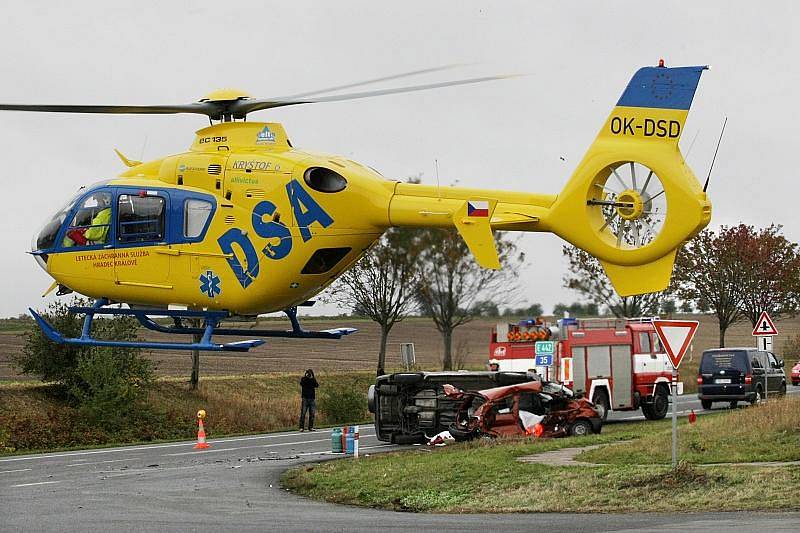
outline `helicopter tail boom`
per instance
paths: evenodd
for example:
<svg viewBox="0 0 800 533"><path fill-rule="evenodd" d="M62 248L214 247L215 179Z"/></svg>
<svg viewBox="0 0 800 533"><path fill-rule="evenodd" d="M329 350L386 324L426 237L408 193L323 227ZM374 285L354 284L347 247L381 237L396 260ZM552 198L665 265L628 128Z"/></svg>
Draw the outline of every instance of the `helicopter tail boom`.
<svg viewBox="0 0 800 533"><path fill-rule="evenodd" d="M669 68L661 66L642 68L636 72L595 140L559 195L551 195L433 186L397 183L389 210L390 223L395 226L456 227L479 264L487 268L500 268L492 230L531 231L550 231L599 259L616 290L623 296L662 291L668 286L677 251L682 244L703 229L710 222L711 204L700 184L682 157L678 144L701 75L706 66Z"/></svg>
<svg viewBox="0 0 800 533"><path fill-rule="evenodd" d="M553 232L599 259L616 290L623 296L662 291L668 286L676 254L682 243L699 233L710 221L711 204L697 179L684 160L678 145L704 66L668 68L661 63L659 67L643 67L636 72L581 162L543 221Z"/></svg>

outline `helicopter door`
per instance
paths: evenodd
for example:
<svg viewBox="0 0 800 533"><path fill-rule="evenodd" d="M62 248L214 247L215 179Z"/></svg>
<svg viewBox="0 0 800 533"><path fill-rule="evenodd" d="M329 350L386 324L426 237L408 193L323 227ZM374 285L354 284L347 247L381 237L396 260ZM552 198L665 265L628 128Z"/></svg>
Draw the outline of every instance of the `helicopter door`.
<svg viewBox="0 0 800 533"><path fill-rule="evenodd" d="M115 271L117 283L134 287L173 288L168 284L170 269L170 256L162 251L166 249L169 197L164 191L146 190L120 189L117 196L116 231L116 250Z"/></svg>

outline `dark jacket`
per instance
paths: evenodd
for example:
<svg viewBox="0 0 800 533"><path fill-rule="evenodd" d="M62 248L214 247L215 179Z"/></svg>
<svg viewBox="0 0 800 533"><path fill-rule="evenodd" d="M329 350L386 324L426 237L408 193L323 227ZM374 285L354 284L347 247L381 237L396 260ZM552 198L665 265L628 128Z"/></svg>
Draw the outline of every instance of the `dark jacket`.
<svg viewBox="0 0 800 533"><path fill-rule="evenodd" d="M316 379L312 377L303 376L300 381L301 389L302 389L301 396L302 398L311 399L315 399L315 390L319 385Z"/></svg>

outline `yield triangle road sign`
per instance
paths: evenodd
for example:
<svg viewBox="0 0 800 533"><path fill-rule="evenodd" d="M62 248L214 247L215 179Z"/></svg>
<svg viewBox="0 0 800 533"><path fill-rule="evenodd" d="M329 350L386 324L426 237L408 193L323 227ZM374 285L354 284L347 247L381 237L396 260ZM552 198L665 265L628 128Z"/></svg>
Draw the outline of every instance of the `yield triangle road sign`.
<svg viewBox="0 0 800 533"><path fill-rule="evenodd" d="M752 333L753 336L774 336L779 333L767 311L762 311Z"/></svg>
<svg viewBox="0 0 800 533"><path fill-rule="evenodd" d="M674 368L677 370L689 346L700 322L694 321L662 320L654 320L653 322L656 332L670 359Z"/></svg>

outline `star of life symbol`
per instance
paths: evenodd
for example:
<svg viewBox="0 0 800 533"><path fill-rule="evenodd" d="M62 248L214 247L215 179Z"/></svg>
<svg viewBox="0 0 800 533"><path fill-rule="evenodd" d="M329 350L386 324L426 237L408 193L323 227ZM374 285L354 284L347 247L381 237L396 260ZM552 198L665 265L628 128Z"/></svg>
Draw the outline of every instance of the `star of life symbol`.
<svg viewBox="0 0 800 533"><path fill-rule="evenodd" d="M257 134L256 144L273 143L275 142L275 133L270 130L269 127L265 125L263 129Z"/></svg>
<svg viewBox="0 0 800 533"><path fill-rule="evenodd" d="M221 293L220 283L221 279L210 270L200 275L200 291L211 298Z"/></svg>

